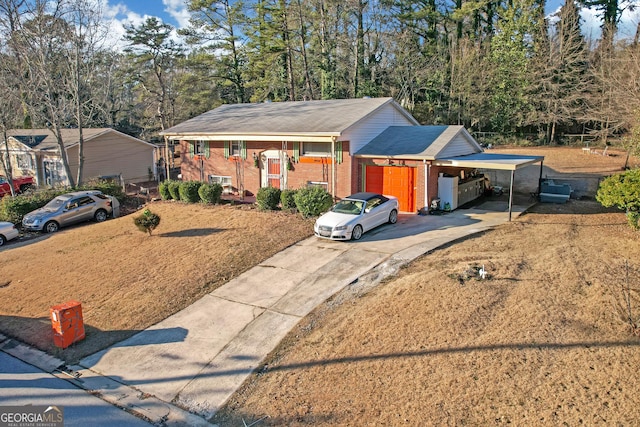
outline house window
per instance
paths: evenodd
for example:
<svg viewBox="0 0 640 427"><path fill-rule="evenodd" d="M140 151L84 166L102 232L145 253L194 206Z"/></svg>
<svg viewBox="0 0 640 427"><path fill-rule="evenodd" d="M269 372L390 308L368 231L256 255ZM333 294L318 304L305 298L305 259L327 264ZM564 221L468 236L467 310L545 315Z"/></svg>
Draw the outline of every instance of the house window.
<svg viewBox="0 0 640 427"><path fill-rule="evenodd" d="M210 152L209 145L208 141L197 140L189 143L189 155L192 157L197 155L202 156L209 157Z"/></svg>
<svg viewBox="0 0 640 427"><path fill-rule="evenodd" d="M246 144L245 141L225 141L224 146L224 153L225 158L235 157L245 159L247 158Z"/></svg>
<svg viewBox="0 0 640 427"><path fill-rule="evenodd" d="M205 153L205 141L195 141L194 146L194 155L204 155Z"/></svg>
<svg viewBox="0 0 640 427"><path fill-rule="evenodd" d="M242 152L242 145L243 141L231 141L230 148L230 156L241 156Z"/></svg>
<svg viewBox="0 0 640 427"><path fill-rule="evenodd" d="M30 155L26 154L17 154L16 157L16 163L19 169L32 169L32 160Z"/></svg>
<svg viewBox="0 0 640 427"><path fill-rule="evenodd" d="M301 144L301 155L306 156L327 157L331 156L331 142L306 142Z"/></svg>

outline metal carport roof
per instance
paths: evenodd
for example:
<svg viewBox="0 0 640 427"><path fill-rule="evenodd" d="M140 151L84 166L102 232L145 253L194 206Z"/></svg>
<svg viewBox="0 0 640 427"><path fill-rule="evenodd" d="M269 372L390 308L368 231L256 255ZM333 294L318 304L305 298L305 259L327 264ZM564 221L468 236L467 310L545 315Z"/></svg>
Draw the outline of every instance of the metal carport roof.
<svg viewBox="0 0 640 427"><path fill-rule="evenodd" d="M490 153L481 152L463 156L437 159L432 162L433 165L444 166L478 168L501 170L511 170L509 196L509 221L511 221L512 215L514 174L517 169L540 162L540 180L542 177L544 156L531 156L504 154Z"/></svg>
<svg viewBox="0 0 640 427"><path fill-rule="evenodd" d="M506 154L498 154L482 152L463 156L437 159L432 162L433 165L442 166L481 168L501 170L509 170L514 171L525 166L539 162L542 164L544 156L530 156Z"/></svg>

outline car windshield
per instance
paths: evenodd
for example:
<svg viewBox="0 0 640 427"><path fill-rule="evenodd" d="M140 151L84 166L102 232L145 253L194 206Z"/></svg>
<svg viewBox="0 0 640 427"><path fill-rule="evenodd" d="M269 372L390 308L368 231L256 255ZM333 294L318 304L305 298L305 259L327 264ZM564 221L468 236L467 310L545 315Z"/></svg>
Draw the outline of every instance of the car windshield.
<svg viewBox="0 0 640 427"><path fill-rule="evenodd" d="M46 204L43 208L45 210L52 211L56 211L62 206L66 203L67 199L56 197Z"/></svg>
<svg viewBox="0 0 640 427"><path fill-rule="evenodd" d="M342 200L335 205L332 209L333 212L345 214L359 215L362 211L364 205L364 201L354 200Z"/></svg>

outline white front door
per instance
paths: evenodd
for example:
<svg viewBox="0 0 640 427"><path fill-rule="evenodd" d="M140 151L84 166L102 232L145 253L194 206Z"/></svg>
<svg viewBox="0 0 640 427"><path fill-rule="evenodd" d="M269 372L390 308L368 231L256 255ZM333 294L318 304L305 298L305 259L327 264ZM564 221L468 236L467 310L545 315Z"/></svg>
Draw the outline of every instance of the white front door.
<svg viewBox="0 0 640 427"><path fill-rule="evenodd" d="M278 150L267 150L261 154L262 165L261 166L261 187L274 187L282 190L286 189L288 157L285 151Z"/></svg>

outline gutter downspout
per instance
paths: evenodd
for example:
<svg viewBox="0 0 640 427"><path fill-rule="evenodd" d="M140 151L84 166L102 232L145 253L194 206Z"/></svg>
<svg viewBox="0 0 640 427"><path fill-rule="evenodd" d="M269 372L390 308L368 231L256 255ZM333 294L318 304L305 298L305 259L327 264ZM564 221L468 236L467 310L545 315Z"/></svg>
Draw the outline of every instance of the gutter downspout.
<svg viewBox="0 0 640 427"><path fill-rule="evenodd" d="M424 187L425 185L424 194L424 207L428 210L430 205L429 200L429 192L428 188L429 178L429 169L430 169L429 165L425 159L423 159L424 171L425 176L424 179Z"/></svg>

